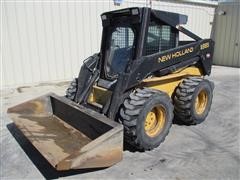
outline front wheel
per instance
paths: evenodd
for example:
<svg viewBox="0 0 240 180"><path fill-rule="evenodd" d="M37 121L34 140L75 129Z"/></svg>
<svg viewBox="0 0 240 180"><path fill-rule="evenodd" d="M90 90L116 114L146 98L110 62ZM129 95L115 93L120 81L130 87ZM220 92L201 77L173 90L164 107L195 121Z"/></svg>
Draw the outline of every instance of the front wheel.
<svg viewBox="0 0 240 180"><path fill-rule="evenodd" d="M168 133L170 128L172 124L173 114L173 106L170 98L166 93L159 91L146 88L141 89L137 89L133 92L130 95L124 102L120 110L120 120L124 126L124 137L127 142L135 147L140 150L150 150L159 146L161 142L163 142Z"/></svg>
<svg viewBox="0 0 240 180"><path fill-rule="evenodd" d="M78 79L76 78L74 78L69 85L66 91L65 97L73 101L74 101L74 99L76 95L77 91Z"/></svg>

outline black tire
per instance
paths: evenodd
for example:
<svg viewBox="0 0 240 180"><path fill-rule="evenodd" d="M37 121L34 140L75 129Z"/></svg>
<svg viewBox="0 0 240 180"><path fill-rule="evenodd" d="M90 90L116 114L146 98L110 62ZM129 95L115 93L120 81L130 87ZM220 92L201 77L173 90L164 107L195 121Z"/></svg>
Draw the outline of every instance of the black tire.
<svg viewBox="0 0 240 180"><path fill-rule="evenodd" d="M150 150L159 146L161 142L163 142L168 133L170 128L172 124L173 114L173 106L170 97L166 93L156 90L145 88L142 89L137 89L129 95L129 97L125 99L124 103L120 109L120 120L124 126L124 137L125 141L133 146L139 150ZM149 112L154 108L159 106L164 109L165 113L165 117L164 124L161 130L154 137L150 137L147 133L145 129L145 121Z"/></svg>
<svg viewBox="0 0 240 180"><path fill-rule="evenodd" d="M184 79L177 88L175 93L174 102L174 110L175 118L183 122L187 125L195 125L200 123L204 121L206 118L210 110L212 102L213 92L214 87L213 83L208 80L204 79L200 77L189 77L185 79ZM202 105L198 103L195 102L198 101L200 96L203 96ZM199 110L198 106L201 106L200 110ZM204 95L201 94L203 93Z"/></svg>
<svg viewBox="0 0 240 180"><path fill-rule="evenodd" d="M73 101L74 101L74 99L76 95L77 91L78 79L76 78L74 78L70 84L66 91L66 93L65 97Z"/></svg>

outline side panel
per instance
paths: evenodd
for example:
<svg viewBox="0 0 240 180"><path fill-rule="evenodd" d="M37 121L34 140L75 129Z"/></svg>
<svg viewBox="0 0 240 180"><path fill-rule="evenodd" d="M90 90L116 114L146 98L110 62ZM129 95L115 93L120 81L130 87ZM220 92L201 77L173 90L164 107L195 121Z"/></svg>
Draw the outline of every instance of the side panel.
<svg viewBox="0 0 240 180"><path fill-rule="evenodd" d="M141 84L142 87L147 87L163 91L164 92L165 92L171 97L175 90L175 89L183 79L189 76L202 76L202 70L196 67L189 67L175 72L171 74L161 77L155 77L147 79L144 79L142 83Z"/></svg>
<svg viewBox="0 0 240 180"><path fill-rule="evenodd" d="M199 65L202 70L203 75L209 75L211 72L212 58L214 42L210 39L207 39L196 42L192 43L159 53L158 53L140 58L140 59L136 60L132 67L132 71L129 76L129 80L127 86L128 89L135 86L141 82L141 81L149 76L155 72L158 72L166 68L170 68L178 64L180 65L186 61L196 57L200 58L196 58L196 62L192 62L184 66L189 66L193 63L197 63L197 61L199 61ZM206 55L209 54L209 56Z"/></svg>

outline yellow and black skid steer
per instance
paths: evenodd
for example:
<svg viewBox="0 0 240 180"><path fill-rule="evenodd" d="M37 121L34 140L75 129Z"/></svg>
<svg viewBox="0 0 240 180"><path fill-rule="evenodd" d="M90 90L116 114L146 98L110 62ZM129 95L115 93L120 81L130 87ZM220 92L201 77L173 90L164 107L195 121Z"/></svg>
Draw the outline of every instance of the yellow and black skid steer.
<svg viewBox="0 0 240 180"><path fill-rule="evenodd" d="M141 151L151 150L159 146L169 132L174 117L186 124L192 125L201 123L206 119L211 106L214 84L205 78L211 73L214 42L210 39L202 39L180 25L187 24L187 16L180 14L144 8L133 7L104 13L101 16L103 29L100 53L96 53L85 60L77 77L73 80L68 88L64 97L51 93L23 103L8 109L8 113L16 125L26 137L56 170L108 167L122 160L123 141ZM179 37L180 32L190 37L193 41L181 41Z"/></svg>

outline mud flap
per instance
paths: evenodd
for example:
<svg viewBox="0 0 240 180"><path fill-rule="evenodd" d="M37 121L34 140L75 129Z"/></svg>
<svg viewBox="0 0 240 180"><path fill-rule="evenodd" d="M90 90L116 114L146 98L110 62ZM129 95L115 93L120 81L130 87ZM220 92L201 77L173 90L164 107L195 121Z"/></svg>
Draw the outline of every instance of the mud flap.
<svg viewBox="0 0 240 180"><path fill-rule="evenodd" d="M40 97L15 106L8 109L8 113L18 128L43 156L47 159L50 164L58 170L63 170L89 168L109 167L122 160L123 142L123 129L122 125L111 120L101 114L86 108L75 103L64 97L60 97L52 93Z"/></svg>

